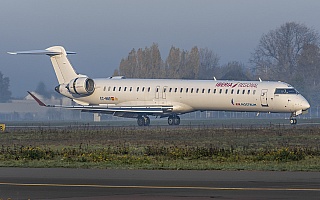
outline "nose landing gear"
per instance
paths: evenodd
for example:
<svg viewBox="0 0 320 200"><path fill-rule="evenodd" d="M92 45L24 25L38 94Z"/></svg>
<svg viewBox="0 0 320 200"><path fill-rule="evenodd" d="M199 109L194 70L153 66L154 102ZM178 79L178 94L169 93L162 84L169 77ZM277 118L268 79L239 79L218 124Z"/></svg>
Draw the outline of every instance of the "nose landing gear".
<svg viewBox="0 0 320 200"><path fill-rule="evenodd" d="M297 124L297 120L296 117L297 116L295 112L291 114L290 119L290 124L293 125Z"/></svg>

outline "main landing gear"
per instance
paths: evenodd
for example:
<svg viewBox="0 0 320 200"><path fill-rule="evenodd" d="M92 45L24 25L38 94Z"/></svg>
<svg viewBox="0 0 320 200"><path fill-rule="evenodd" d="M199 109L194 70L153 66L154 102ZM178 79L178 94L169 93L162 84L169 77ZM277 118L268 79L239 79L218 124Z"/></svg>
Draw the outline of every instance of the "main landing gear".
<svg viewBox="0 0 320 200"><path fill-rule="evenodd" d="M142 116L138 116L137 121L138 126L149 126L150 124L150 118L148 116L144 116L140 115ZM168 124L171 125L179 125L180 123L180 117L177 115L170 115L168 118Z"/></svg>
<svg viewBox="0 0 320 200"><path fill-rule="evenodd" d="M150 118L147 116L139 116L137 119L137 124L140 126L149 126L150 124Z"/></svg>
<svg viewBox="0 0 320 200"><path fill-rule="evenodd" d="M171 125L179 125L180 123L180 117L176 115L170 115L168 118L168 124Z"/></svg>

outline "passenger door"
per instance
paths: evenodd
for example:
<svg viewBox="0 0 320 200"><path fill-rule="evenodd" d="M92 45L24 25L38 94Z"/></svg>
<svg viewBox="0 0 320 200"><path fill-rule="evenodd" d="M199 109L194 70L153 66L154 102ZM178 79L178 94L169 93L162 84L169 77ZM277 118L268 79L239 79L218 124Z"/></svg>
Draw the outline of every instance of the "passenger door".
<svg viewBox="0 0 320 200"><path fill-rule="evenodd" d="M268 96L267 98L268 89L262 89L261 92L260 101L261 99L261 106L264 107L268 107Z"/></svg>
<svg viewBox="0 0 320 200"><path fill-rule="evenodd" d="M166 99L166 95L167 89L168 86L164 86L162 92L162 99Z"/></svg>

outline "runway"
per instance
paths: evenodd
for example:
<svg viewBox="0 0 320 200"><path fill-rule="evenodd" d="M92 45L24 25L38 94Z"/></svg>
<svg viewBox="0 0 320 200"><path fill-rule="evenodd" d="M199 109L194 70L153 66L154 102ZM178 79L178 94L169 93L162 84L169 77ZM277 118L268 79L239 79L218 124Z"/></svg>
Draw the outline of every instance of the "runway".
<svg viewBox="0 0 320 200"><path fill-rule="evenodd" d="M123 199L168 199L319 199L320 191L320 172L283 172L241 171L181 171L169 170L165 171L153 170L110 170L82 169L14 168L0 168L0 199L62 199L78 199L82 200L87 199L114 199L118 200Z"/></svg>

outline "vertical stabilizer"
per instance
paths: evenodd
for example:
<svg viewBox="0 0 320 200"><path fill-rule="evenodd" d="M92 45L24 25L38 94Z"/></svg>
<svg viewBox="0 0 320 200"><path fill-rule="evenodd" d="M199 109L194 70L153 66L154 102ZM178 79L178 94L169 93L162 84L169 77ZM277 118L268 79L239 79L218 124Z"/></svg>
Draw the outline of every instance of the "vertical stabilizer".
<svg viewBox="0 0 320 200"><path fill-rule="evenodd" d="M55 46L45 49L50 52L55 52L58 54L47 54L49 55L55 72L58 80L59 84L67 84L73 79L77 78L78 76L77 74L70 63L67 57L67 53L63 47L61 46Z"/></svg>

